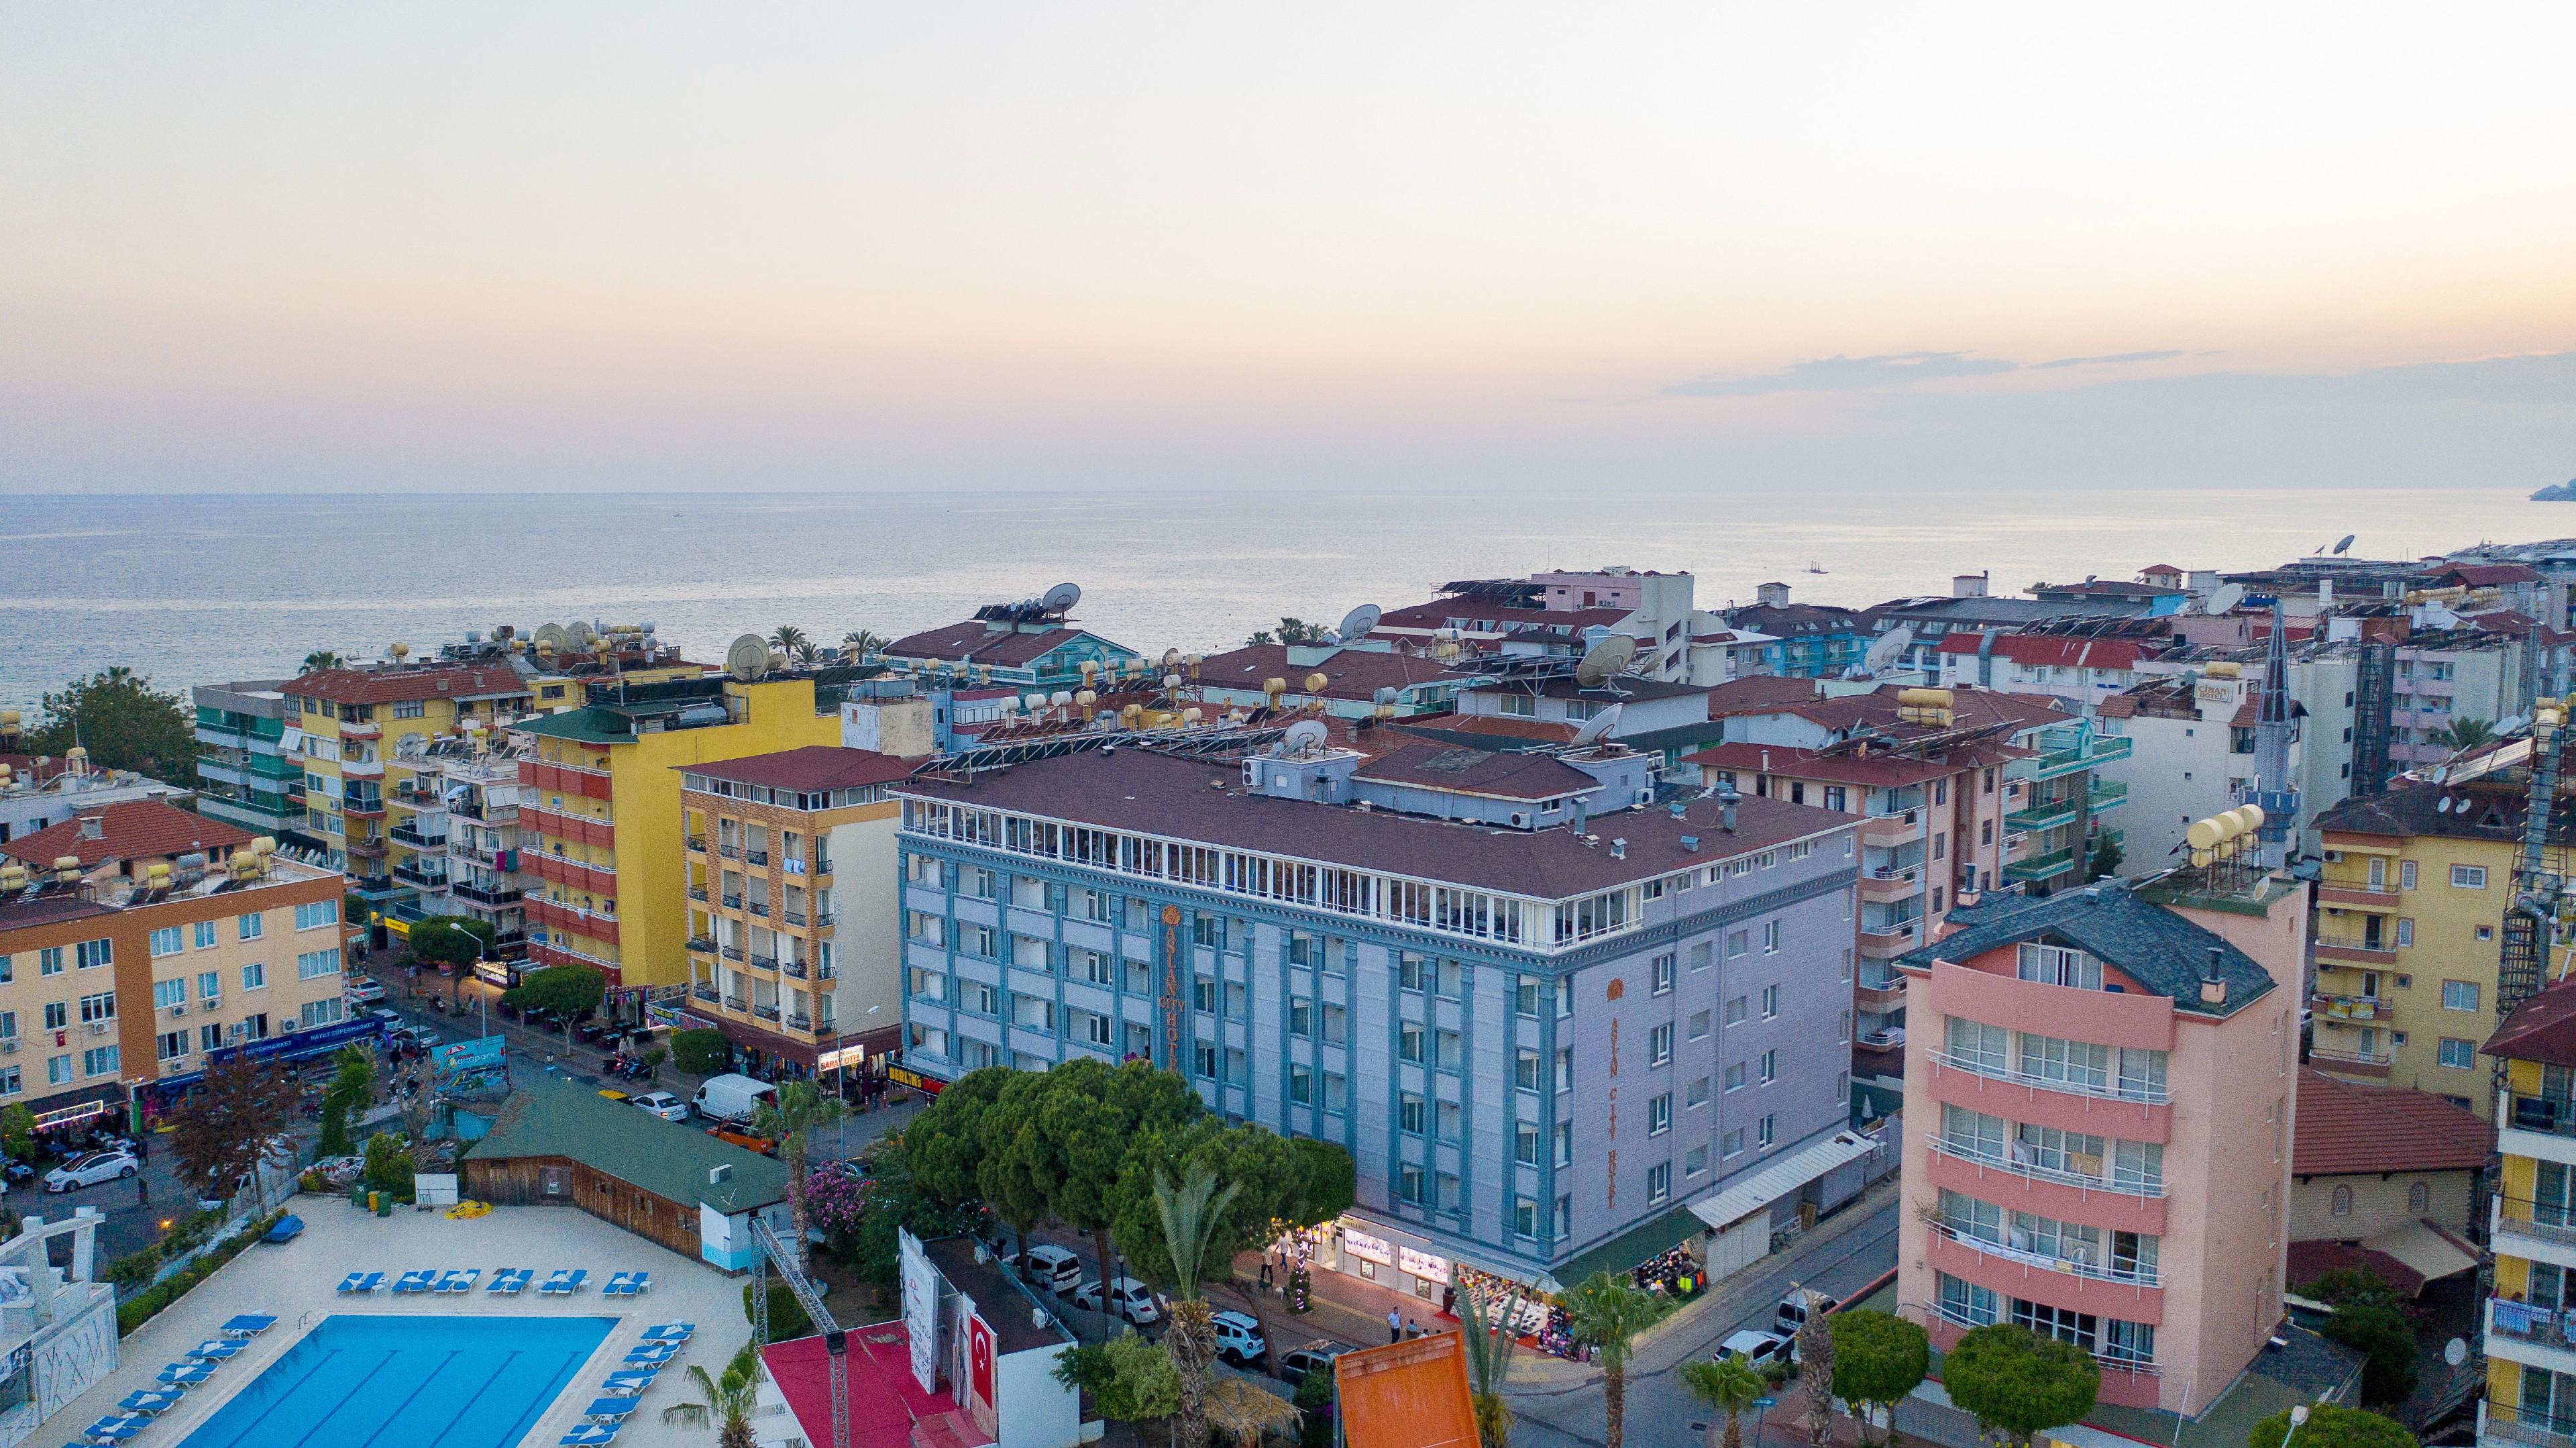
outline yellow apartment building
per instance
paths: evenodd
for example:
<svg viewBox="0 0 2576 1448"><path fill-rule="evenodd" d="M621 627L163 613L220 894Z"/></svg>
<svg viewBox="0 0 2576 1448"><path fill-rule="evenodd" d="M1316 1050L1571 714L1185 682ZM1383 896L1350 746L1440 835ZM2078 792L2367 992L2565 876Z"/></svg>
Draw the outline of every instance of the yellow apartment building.
<svg viewBox="0 0 2576 1448"><path fill-rule="evenodd" d="M2569 1322L2576 1305L2576 981L2549 986L2517 1008L2483 1049L2506 1063L2506 1087L2490 1105L2496 1113L2501 1167L2489 1221L2489 1245L2494 1257L2493 1295L2483 1306L2487 1390L2478 1418L2478 1444L2532 1448L2567 1448L2576 1443L2576 1330Z"/></svg>

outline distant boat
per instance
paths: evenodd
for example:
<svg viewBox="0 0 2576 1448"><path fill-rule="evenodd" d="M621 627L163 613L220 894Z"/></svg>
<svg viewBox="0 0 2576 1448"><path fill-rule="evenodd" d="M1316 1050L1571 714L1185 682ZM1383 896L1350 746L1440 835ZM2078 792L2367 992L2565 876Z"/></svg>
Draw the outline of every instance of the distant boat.
<svg viewBox="0 0 2576 1448"><path fill-rule="evenodd" d="M1828 572L1819 562L1812 560L1804 571L1810 574L1822 575Z"/></svg>

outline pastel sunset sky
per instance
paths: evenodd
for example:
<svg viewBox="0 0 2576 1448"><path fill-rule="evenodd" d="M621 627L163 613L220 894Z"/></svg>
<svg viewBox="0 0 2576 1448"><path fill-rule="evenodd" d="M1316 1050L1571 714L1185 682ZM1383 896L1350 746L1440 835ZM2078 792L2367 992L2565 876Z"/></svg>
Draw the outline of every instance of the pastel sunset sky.
<svg viewBox="0 0 2576 1448"><path fill-rule="evenodd" d="M2565 7L1144 4L20 5L0 18L0 488L14 491L593 488L1869 486L2244 484L2536 486L2576 475L2576 13Z"/></svg>

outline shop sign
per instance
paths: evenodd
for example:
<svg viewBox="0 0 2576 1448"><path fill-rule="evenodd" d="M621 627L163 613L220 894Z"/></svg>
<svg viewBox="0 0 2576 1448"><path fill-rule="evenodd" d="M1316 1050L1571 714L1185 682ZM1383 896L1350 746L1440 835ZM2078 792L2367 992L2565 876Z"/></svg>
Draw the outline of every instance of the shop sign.
<svg viewBox="0 0 2576 1448"><path fill-rule="evenodd" d="M1392 1265L1393 1257L1389 1242L1361 1232L1346 1230L1343 1235L1342 1244L1345 1253L1383 1265Z"/></svg>
<svg viewBox="0 0 2576 1448"><path fill-rule="evenodd" d="M1398 1263L1400 1270L1410 1275L1447 1284L1450 1279L1450 1265L1447 1259L1408 1247L1401 1247L1398 1252Z"/></svg>
<svg viewBox="0 0 2576 1448"><path fill-rule="evenodd" d="M505 961L477 959L472 968L476 977L488 983L505 988L516 987L516 971Z"/></svg>
<svg viewBox="0 0 2576 1448"><path fill-rule="evenodd" d="M891 1066L887 1073L888 1079L896 1085L914 1088L934 1096L944 1089L946 1082L903 1066Z"/></svg>

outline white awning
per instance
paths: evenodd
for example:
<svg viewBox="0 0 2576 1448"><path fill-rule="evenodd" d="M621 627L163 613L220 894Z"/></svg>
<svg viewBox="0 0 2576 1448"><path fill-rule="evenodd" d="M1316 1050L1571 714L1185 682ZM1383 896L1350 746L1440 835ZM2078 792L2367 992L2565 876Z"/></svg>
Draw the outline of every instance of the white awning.
<svg viewBox="0 0 2576 1448"><path fill-rule="evenodd" d="M1690 1204L1690 1210L1713 1228L1724 1229L1835 1169L1877 1151L1878 1143L1846 1129L1774 1162L1749 1177Z"/></svg>
<svg viewBox="0 0 2576 1448"><path fill-rule="evenodd" d="M2477 1267L2478 1258L2418 1219L2361 1240L2359 1244L2364 1249L2383 1253L2418 1273L2428 1282Z"/></svg>

